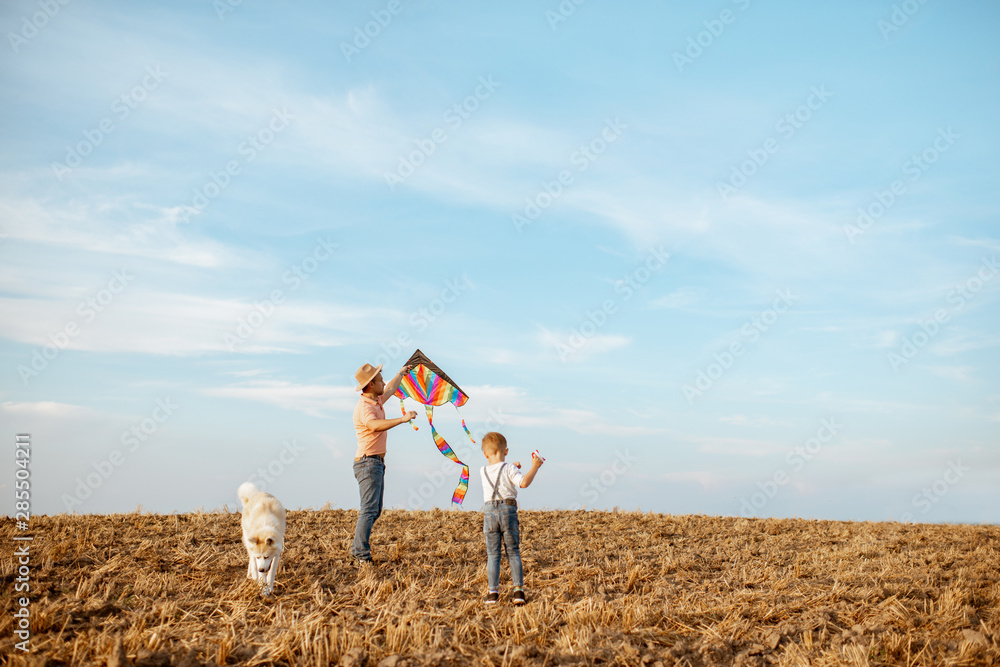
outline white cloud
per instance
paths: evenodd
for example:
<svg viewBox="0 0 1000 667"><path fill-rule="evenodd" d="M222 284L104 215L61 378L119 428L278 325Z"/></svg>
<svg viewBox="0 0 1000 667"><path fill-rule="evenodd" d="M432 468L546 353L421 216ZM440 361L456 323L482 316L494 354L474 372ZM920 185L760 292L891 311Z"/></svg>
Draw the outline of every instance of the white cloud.
<svg viewBox="0 0 1000 667"><path fill-rule="evenodd" d="M741 456L760 457L767 456L788 451L789 445L785 440L770 440L743 438L708 436L690 436L686 439L698 446L699 451L708 454L716 454L730 456Z"/></svg>
<svg viewBox="0 0 1000 667"><path fill-rule="evenodd" d="M366 339L384 322L399 317L396 313L375 307L360 307L330 303L296 302L290 293L283 303L264 307L270 316L264 317L253 301L204 297L195 295L153 291L139 287L127 286L98 312L85 303L74 301L27 298L0 298L0 306L6 315L0 323L0 337L38 346L53 344L53 337L66 339L66 349L108 352L136 352L161 355L185 355L209 352L233 352L243 354L286 352L304 352L311 348L334 346ZM70 330L79 332L71 336L65 333Z"/></svg>
<svg viewBox="0 0 1000 667"><path fill-rule="evenodd" d="M676 309L696 304L701 298L701 290L691 287L681 287L664 296L654 299L649 302L649 306L653 308L661 308Z"/></svg>
<svg viewBox="0 0 1000 667"><path fill-rule="evenodd" d="M855 347L865 349L885 349L897 347L899 339L899 334L891 330L877 330L873 331L861 331L853 333L851 337L852 343Z"/></svg>
<svg viewBox="0 0 1000 667"><path fill-rule="evenodd" d="M490 364L503 365L515 365L520 363L524 356L522 352L510 349L498 347L488 347L490 348L479 347L474 350L477 356Z"/></svg>
<svg viewBox="0 0 1000 667"><path fill-rule="evenodd" d="M267 376L271 375L271 371L263 369L249 369L251 370L235 371L229 371L224 374L229 375L236 377L250 377Z"/></svg>
<svg viewBox="0 0 1000 667"><path fill-rule="evenodd" d="M543 327L539 330L538 339L544 348L551 351L551 354L563 362L578 363L586 360L593 356L629 345L633 339L626 336L614 334L594 334L586 336L582 334L580 330L571 330L565 333L552 331Z"/></svg>
<svg viewBox="0 0 1000 667"><path fill-rule="evenodd" d="M938 356L952 356L975 350L992 348L1000 345L1000 337L994 333L974 330L964 327L952 326L948 331L948 335L940 340L935 340L927 349Z"/></svg>
<svg viewBox="0 0 1000 667"><path fill-rule="evenodd" d="M85 201L75 200L61 201L28 197L14 193L8 185L0 195L0 219L4 219L4 230L8 237L7 242L18 241L46 246L57 246L76 253L99 253L218 269L226 267L253 266L254 259L220 243L203 238L192 229L180 223L181 206L161 207L147 204L138 193L113 196L92 193ZM30 189L33 181L22 176L17 178L25 189ZM52 176L42 174L40 180Z"/></svg>
<svg viewBox="0 0 1000 667"><path fill-rule="evenodd" d="M0 411L12 418L18 418L29 417L51 419L76 419L99 420L103 418L100 414L87 407L50 401L26 402L19 402L9 401L0 404Z"/></svg>
<svg viewBox="0 0 1000 667"><path fill-rule="evenodd" d="M912 419L913 412L932 413L942 408L932 403L923 403L864 398L840 395L832 392L822 392L816 395L798 398L795 402L812 406L829 414L856 413L865 413L883 416L888 415L906 416L905 419Z"/></svg>
<svg viewBox="0 0 1000 667"><path fill-rule="evenodd" d="M977 239L971 239L963 237L950 237L950 241L956 245L964 246L981 247L993 252L1000 252L1000 242L996 239L991 238Z"/></svg>
<svg viewBox="0 0 1000 667"><path fill-rule="evenodd" d="M300 412L315 417L326 418L335 413L352 412L357 402L359 394L351 387L328 385L302 385L286 381L270 380L259 380L222 387L203 389L202 393L206 395L267 403L288 410Z"/></svg>
<svg viewBox="0 0 1000 667"><path fill-rule="evenodd" d="M696 483L706 490L715 490L729 486L735 481L732 476L722 474L716 471L706 470L694 470L690 471L669 472L661 474L661 478L669 482L686 483Z"/></svg>
<svg viewBox="0 0 1000 667"><path fill-rule="evenodd" d="M563 428L582 434L626 436L645 436L665 433L664 429L610 422L594 411L566 408L550 409L542 403L531 399L524 390L514 387L501 387L485 385L465 387L472 399L462 409L462 414L470 423L493 423L497 429L505 426ZM334 413L352 412L360 395L351 387L328 385L305 385L276 380L252 380L246 382L202 390L205 395L261 402L318 417L329 417Z"/></svg>
<svg viewBox="0 0 1000 667"><path fill-rule="evenodd" d="M352 442L346 442L338 436L325 433L321 433L316 436L332 454L334 459L345 459L353 454L356 449L356 443Z"/></svg>
<svg viewBox="0 0 1000 667"><path fill-rule="evenodd" d="M969 382L973 380L972 376L976 369L971 366L929 366L928 370L938 376L948 379L964 382Z"/></svg>
<svg viewBox="0 0 1000 667"><path fill-rule="evenodd" d="M609 421L594 412L586 410L557 409L545 420L551 425L559 425L581 434L594 435L604 435L626 437L646 436L666 433L666 429L649 427L627 423L623 424Z"/></svg>
<svg viewBox="0 0 1000 667"><path fill-rule="evenodd" d="M564 429L586 435L604 435L633 437L664 434L666 429L649 427L631 422L616 422L595 411L586 409L553 407L545 400L539 400L520 387L483 385L462 387L469 393L470 401L460 409L470 425L474 423L491 424L493 428L500 430L506 425L521 427Z"/></svg>
<svg viewBox="0 0 1000 667"><path fill-rule="evenodd" d="M719 421L737 426L748 427L780 426L787 427L792 426L791 422L780 420L776 420L772 418L763 416L757 416L751 417L740 414L720 417Z"/></svg>

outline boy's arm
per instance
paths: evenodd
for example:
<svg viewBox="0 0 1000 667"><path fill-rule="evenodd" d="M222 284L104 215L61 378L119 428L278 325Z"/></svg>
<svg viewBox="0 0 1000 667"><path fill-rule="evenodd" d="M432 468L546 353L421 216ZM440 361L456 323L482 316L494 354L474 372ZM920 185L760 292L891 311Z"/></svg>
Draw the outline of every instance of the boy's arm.
<svg viewBox="0 0 1000 667"><path fill-rule="evenodd" d="M519 488L527 488L532 482L538 470L542 464L542 460L538 458L532 458L531 468L524 474Z"/></svg>

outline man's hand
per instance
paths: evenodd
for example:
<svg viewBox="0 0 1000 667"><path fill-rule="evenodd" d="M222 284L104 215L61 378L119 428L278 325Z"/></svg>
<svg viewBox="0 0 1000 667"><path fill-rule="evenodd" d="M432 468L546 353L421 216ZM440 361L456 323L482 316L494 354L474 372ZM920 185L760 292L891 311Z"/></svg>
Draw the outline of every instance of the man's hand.
<svg viewBox="0 0 1000 667"><path fill-rule="evenodd" d="M417 412L410 410L402 418L384 419L373 419L368 421L366 425L369 429L375 432L380 432L385 431L410 421L417 416Z"/></svg>
<svg viewBox="0 0 1000 667"><path fill-rule="evenodd" d="M398 389L404 374L413 366L406 365L394 376L390 380L385 386L382 396L384 402L386 401L395 394Z"/></svg>

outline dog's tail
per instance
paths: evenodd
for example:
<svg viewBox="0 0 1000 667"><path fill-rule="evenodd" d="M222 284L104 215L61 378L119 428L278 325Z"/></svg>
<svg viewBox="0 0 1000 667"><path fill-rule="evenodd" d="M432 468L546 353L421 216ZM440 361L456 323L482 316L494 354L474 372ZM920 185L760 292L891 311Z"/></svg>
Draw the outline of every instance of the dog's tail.
<svg viewBox="0 0 1000 667"><path fill-rule="evenodd" d="M243 507L245 507L252 496L260 492L258 488L251 482L243 482L238 489L238 496Z"/></svg>

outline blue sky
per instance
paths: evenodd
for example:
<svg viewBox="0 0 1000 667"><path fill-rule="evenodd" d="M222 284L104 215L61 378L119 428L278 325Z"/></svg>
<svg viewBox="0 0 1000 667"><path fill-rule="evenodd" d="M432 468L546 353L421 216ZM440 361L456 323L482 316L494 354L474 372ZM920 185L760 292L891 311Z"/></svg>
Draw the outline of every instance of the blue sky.
<svg viewBox="0 0 1000 667"><path fill-rule="evenodd" d="M876 520L995 522L1000 499L998 348L998 105L1000 8L993 2L693 3L526 3L442 5L416 1L350 3L179 2L169 4L5 2L2 24L0 159L0 417L6 439L30 432L33 512L191 511L236 505L235 487L271 466L265 486L289 507L356 507L353 373L363 362L384 363L390 376L418 346L472 397L461 413L439 407L434 424L475 469L485 460L460 429L503 431L515 460L539 448L549 461L520 500L528 508L625 508L664 512ZM447 507L459 469L437 453L421 413L417 433L405 425L390 432L386 503L395 507ZM12 513L13 460L0 464L4 509ZM474 473L465 509L480 507L481 489Z"/></svg>

